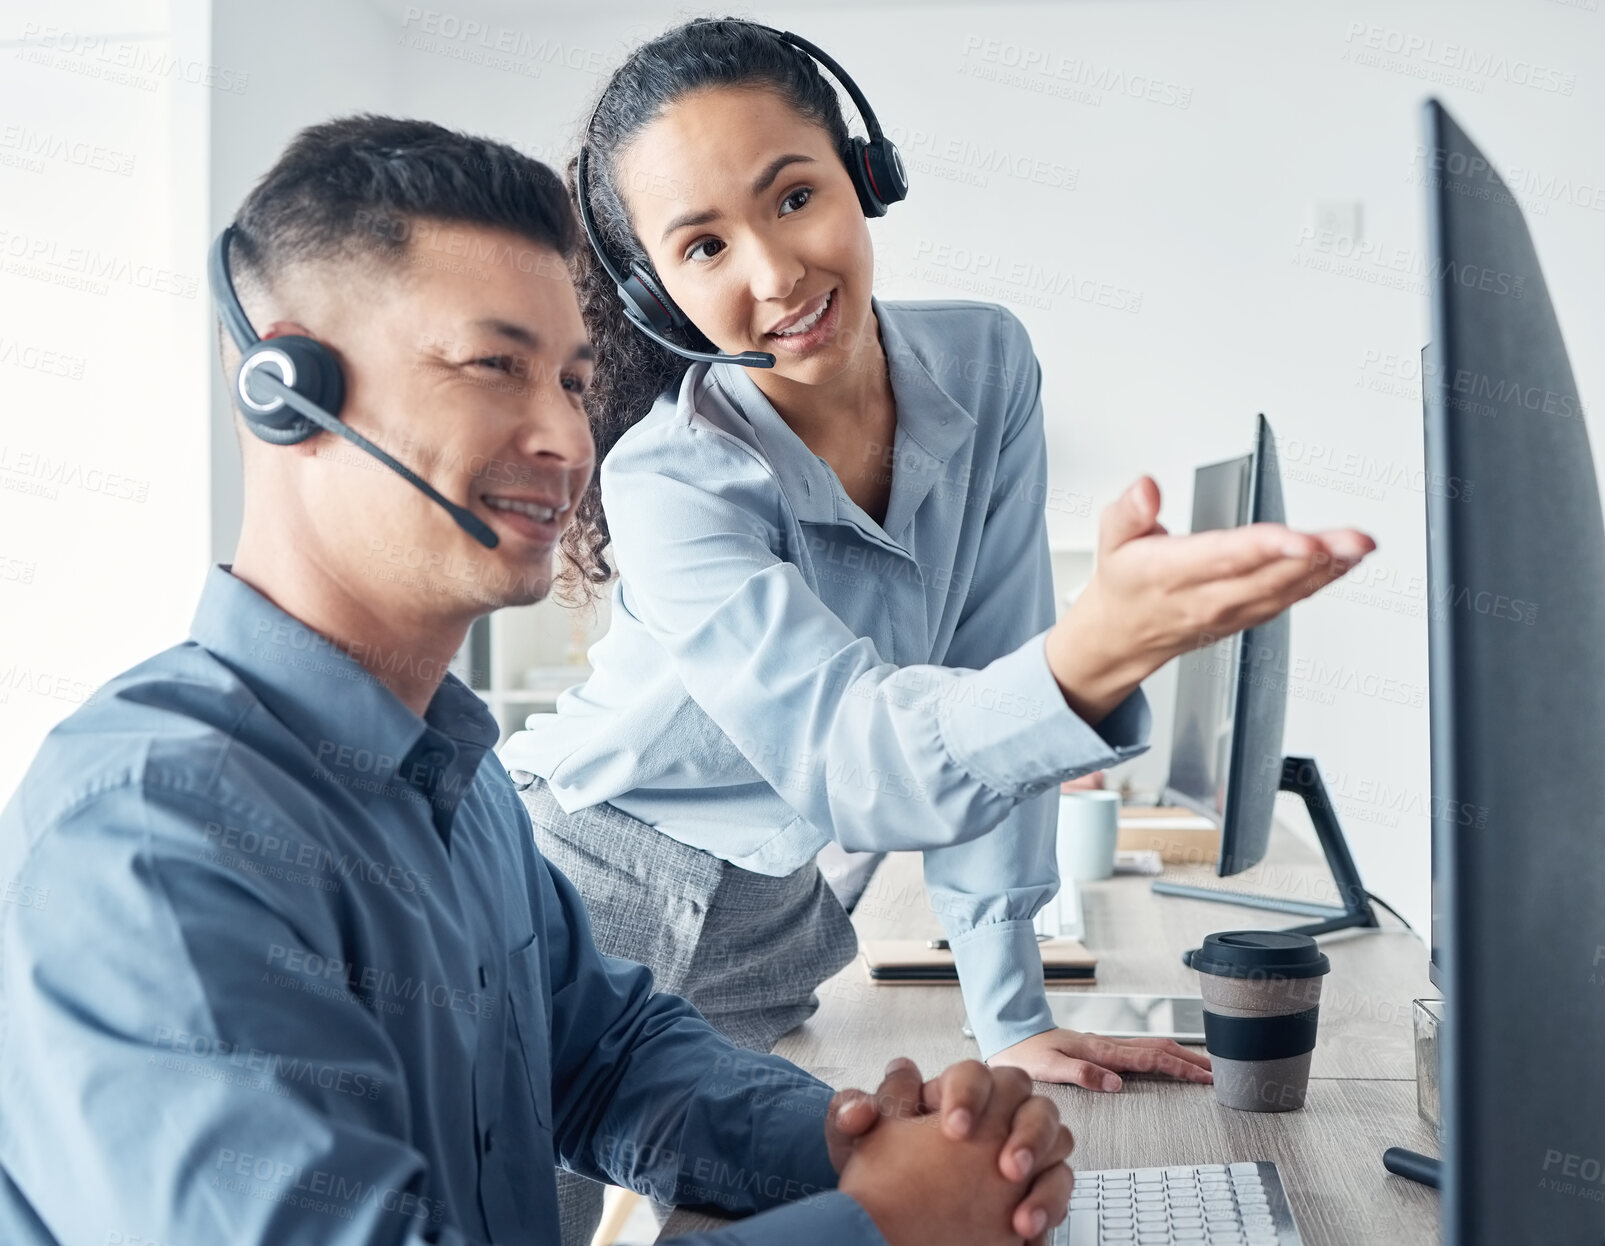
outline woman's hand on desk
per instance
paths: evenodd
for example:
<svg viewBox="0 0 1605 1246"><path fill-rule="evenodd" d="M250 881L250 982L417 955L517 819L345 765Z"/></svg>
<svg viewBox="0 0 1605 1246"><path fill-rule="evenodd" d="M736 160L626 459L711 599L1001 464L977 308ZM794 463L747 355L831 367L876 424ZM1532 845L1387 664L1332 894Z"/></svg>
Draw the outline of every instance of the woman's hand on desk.
<svg viewBox="0 0 1605 1246"><path fill-rule="evenodd" d="M1154 1073L1192 1082L1209 1083L1213 1080L1208 1056L1170 1040L1157 1038L1111 1039L1064 1029L1052 1029L1033 1036L991 1056L990 1065L1021 1068L1035 1080L1079 1085L1087 1089L1114 1092L1122 1088L1121 1072Z"/></svg>
<svg viewBox="0 0 1605 1246"><path fill-rule="evenodd" d="M1158 521L1159 490L1152 478L1142 477L1101 515L1095 572L1082 593L1047 636L1048 663L1071 708L1090 725L1102 721L1143 679L1172 658L1268 620L1338 578L1375 548L1375 541L1355 529L1339 529L1311 535L1269 522L1172 537Z"/></svg>
<svg viewBox="0 0 1605 1246"><path fill-rule="evenodd" d="M1074 1178L1066 1163L1075 1143L1051 1099L1033 1094L1030 1079L1011 1069L993 1069L973 1059L951 1066L931 1081L922 1081L914 1062L900 1056L888 1065L886 1076L873 1097L860 1090L844 1090L832 1098L825 1133L833 1165L844 1176L863 1138L890 1119L939 1124L941 1138L957 1144L992 1138L992 1176L1018 1190L1009 1223L1017 1234L1031 1242L1046 1241L1051 1229L1064 1219ZM1006 1124L1006 1130L987 1131L988 1122Z"/></svg>

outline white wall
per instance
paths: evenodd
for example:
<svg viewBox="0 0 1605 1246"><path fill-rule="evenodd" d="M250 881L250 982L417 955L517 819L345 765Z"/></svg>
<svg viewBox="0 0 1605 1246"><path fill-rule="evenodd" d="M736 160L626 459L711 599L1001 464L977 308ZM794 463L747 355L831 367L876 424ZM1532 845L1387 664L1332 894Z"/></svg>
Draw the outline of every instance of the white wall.
<svg viewBox="0 0 1605 1246"><path fill-rule="evenodd" d="M1418 102L1435 92L1504 169L1525 206L1585 396L1605 393L1605 359L1586 346L1605 339L1605 20L1596 1L1275 4L1274 0L1155 0L1131 3L765 5L739 12L800 32L836 53L865 89L911 165L911 198L874 226L882 297L978 296L1010 304L1031 328L1045 372L1056 544L1090 545L1099 509L1139 472L1153 473L1165 492L1164 522L1187 528L1193 467L1248 450L1254 413L1265 411L1280 437L1288 515L1299 527L1362 526L1381 546L1362 576L1295 611L1286 749L1320 758L1367 883L1423 928L1429 915L1429 801L1421 421L1415 361L1426 334ZM432 43L404 48L403 101L411 112L501 136L554 163L564 158L600 80L630 44L697 10L671 4L562 4L536 21L523 6L457 5L447 9L379 3L395 35ZM1308 236L1317 203L1359 203L1363 252L1344 265L1349 245ZM1158 728L1153 752L1129 767L1136 783L1158 784L1166 771L1172 676L1150 681ZM504 36L524 52L490 68L457 59ZM1296 826L1303 816L1284 796L1281 811Z"/></svg>
<svg viewBox="0 0 1605 1246"><path fill-rule="evenodd" d="M296 132L308 125L353 112L393 113L402 107L394 82L401 68L385 45L386 27L374 9L356 3L317 3L313 0L277 0L270 6L237 2L216 4L213 19L213 54L220 62L250 66L252 87L244 94L219 96L214 102L210 151L212 173L209 189L210 238L228 224L253 186L268 170ZM206 362L211 388L211 558L219 563L232 560L241 522L241 465L232 407L214 349Z"/></svg>
<svg viewBox="0 0 1605 1246"><path fill-rule="evenodd" d="M0 21L0 410L0 802L8 798L45 733L109 677L185 637L207 562L207 379L196 363L208 317L204 272L207 103L231 78L209 60L209 6L198 0L63 5L40 2L7 5Z"/></svg>
<svg viewBox="0 0 1605 1246"><path fill-rule="evenodd" d="M1436 90L1498 163L1513 167L1585 395L1605 391L1605 361L1588 349L1605 331L1605 23L1596 0L1285 4L1256 0L921 5L813 1L736 10L799 31L837 53L866 89L911 163L912 198L874 226L882 297L978 296L1012 305L1032 330L1045 372L1056 544L1089 544L1097 511L1140 471L1161 481L1168 525L1186 528L1193 466L1246 451L1254 412L1265 411L1280 434L1289 515L1299 526L1360 525L1382 544L1364 580L1297 609L1287 747L1322 759L1367 882L1421 925L1428 913L1426 653L1419 394L1409 373L1424 336L1417 102ZM273 5L217 4L213 58L250 72L243 97L214 93L212 227L220 223L298 125L357 107L406 112L502 138L558 164L601 79L631 44L700 8L612 0L583 3L311 4ZM1360 203L1365 254L1340 272L1302 235L1317 201ZM87 623L57 649L49 627L29 621L28 655L90 672L122 666ZM213 555L229 556L237 501L227 440L214 451ZM105 560L186 618L194 572L151 576ZM1131 767L1142 782L1164 775L1171 678L1151 681L1159 730L1152 753ZM114 427L110 404L72 400L80 386L22 378L42 399ZM38 614L60 600L108 600L95 590L58 595L41 584L0 589ZM161 459L123 436L167 480L175 446L198 453L190 434L169 437ZM125 341L151 328L127 291L116 308ZM168 203L140 185L129 214L164 223ZM115 539L73 511L73 541ZM6 496L31 518L69 512ZM162 417L182 435L186 407L165 402ZM153 646L116 628L118 654ZM18 728L26 738L48 714L38 709ZM0 325L35 324L6 305ZM88 89L57 73L62 97Z"/></svg>

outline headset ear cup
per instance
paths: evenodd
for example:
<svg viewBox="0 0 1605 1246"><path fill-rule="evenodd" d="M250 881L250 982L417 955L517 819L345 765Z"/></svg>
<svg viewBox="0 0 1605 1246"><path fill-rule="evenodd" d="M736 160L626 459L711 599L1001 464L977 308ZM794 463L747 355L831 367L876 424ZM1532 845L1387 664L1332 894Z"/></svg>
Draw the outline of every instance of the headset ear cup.
<svg viewBox="0 0 1605 1246"><path fill-rule="evenodd" d="M885 215L889 205L904 199L907 194L906 174L895 144L883 136L872 140L856 137L850 140L847 162L864 214L871 218Z"/></svg>
<svg viewBox="0 0 1605 1246"><path fill-rule="evenodd" d="M344 400L344 377L338 361L326 345L305 336L287 335L258 342L243 357L235 382L234 399L248 426L257 437L274 444L284 445L300 443L320 430L319 426L277 399L254 400L248 380L259 369L265 369L332 417L338 418ZM270 410L259 410L258 406L270 406Z"/></svg>
<svg viewBox="0 0 1605 1246"><path fill-rule="evenodd" d="M867 163L873 174L879 196L886 205L900 202L906 198L908 191L906 170L896 145L889 139L883 136L870 141L866 149Z"/></svg>
<svg viewBox="0 0 1605 1246"><path fill-rule="evenodd" d="M843 157L864 215L870 219L885 215L886 206L876 193L866 160L867 141L857 136L849 140L848 148Z"/></svg>
<svg viewBox="0 0 1605 1246"><path fill-rule="evenodd" d="M632 306L643 320L660 333L685 326L688 320L663 288L649 268L638 261L631 265L630 274L625 283L616 288L627 309Z"/></svg>

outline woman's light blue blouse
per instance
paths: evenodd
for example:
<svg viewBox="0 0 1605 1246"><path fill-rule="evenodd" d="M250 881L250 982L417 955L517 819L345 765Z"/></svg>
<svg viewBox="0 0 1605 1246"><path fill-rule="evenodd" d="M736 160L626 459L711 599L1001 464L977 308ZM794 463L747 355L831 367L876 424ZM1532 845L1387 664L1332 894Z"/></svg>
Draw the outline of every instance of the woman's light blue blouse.
<svg viewBox="0 0 1605 1246"><path fill-rule="evenodd" d="M1058 782L1121 761L1145 749L1150 715L1139 690L1093 730L1067 707L1046 662L1043 637L1055 618L1045 518L1046 470L1039 366L1023 324L999 306L959 301L886 303L873 302L897 408L895 445L879 450L892 487L883 525L850 500L832 469L804 445L740 366L694 364L602 461L601 486L617 570L610 630L589 652L594 674L559 698L556 714L534 714L501 750L503 764L542 775L568 811L606 801L681 841L759 873L782 875L805 865L829 839L855 850L924 850L927 891L953 945L969 1015L985 1056L1051 1027L1031 918L1057 888L1053 843Z"/></svg>

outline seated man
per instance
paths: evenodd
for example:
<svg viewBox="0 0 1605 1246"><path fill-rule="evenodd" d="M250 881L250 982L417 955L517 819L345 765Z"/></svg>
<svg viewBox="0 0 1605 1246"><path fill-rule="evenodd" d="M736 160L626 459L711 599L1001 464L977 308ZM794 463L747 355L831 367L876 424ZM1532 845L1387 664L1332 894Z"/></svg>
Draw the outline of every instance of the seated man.
<svg viewBox="0 0 1605 1246"><path fill-rule="evenodd" d="M924 1085L910 1063L894 1061L879 1098L831 1090L781 1059L733 1049L683 1000L656 993L641 966L599 955L575 889L537 854L525 810L494 754L496 721L447 666L475 616L546 595L554 543L589 479L594 452L581 400L591 358L565 261L575 242L567 198L553 172L508 148L423 124L363 116L306 129L244 202L227 256L245 312L229 328L249 348L254 324L278 361L236 376L240 352L224 343L230 384L258 407L244 436L245 515L235 563L210 570L188 640L116 677L48 737L0 822L0 1240L8 1244L547 1243L557 1240L554 1164L674 1201L763 1214L706 1237L711 1243L991 1243L1041 1237L1066 1214L1070 1135L1020 1074L967 1062ZM272 379L287 380L420 474L450 507L326 429Z"/></svg>

